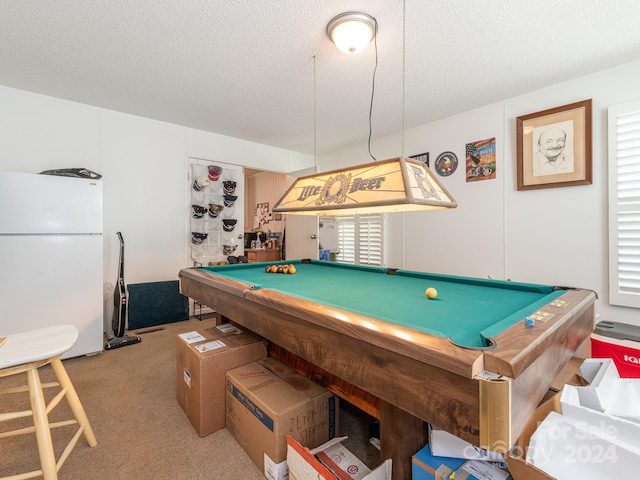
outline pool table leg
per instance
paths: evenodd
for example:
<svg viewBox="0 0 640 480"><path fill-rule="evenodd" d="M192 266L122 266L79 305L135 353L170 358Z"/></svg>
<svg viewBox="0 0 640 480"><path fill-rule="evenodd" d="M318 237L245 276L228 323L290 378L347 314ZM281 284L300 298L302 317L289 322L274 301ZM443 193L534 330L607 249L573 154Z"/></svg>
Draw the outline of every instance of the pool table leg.
<svg viewBox="0 0 640 480"><path fill-rule="evenodd" d="M392 479L397 480L412 480L412 456L420 450L427 442L427 432L425 422L393 405L380 399L380 423L381 461L392 458Z"/></svg>

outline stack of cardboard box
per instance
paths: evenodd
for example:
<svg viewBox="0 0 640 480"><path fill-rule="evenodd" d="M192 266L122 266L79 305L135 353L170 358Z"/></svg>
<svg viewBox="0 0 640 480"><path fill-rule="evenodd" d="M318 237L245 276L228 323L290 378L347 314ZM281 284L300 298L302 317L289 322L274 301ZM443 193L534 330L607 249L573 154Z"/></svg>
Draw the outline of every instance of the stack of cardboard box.
<svg viewBox="0 0 640 480"><path fill-rule="evenodd" d="M294 438L304 446L315 447L334 437L338 427L338 397L274 358L269 357L228 371L226 377L226 427L269 480L284 480L288 477L287 458L287 436Z"/></svg>
<svg viewBox="0 0 640 480"><path fill-rule="evenodd" d="M226 427L225 393L226 371L231 369L267 357L266 343L262 338L252 332L241 329L233 324L228 323L216 327L189 332L178 335L177 340L177 400L200 436L205 436Z"/></svg>

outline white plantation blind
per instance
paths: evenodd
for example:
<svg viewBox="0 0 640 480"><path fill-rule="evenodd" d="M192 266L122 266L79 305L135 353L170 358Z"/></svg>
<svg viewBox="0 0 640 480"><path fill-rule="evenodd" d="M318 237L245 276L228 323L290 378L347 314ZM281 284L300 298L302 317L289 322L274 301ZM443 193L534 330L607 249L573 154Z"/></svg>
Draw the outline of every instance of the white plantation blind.
<svg viewBox="0 0 640 480"><path fill-rule="evenodd" d="M339 252L336 258L339 262L364 265L382 266L383 262L382 254L383 240L383 218L381 214L375 215L367 215L343 216L337 217L338 231L338 242Z"/></svg>
<svg viewBox="0 0 640 480"><path fill-rule="evenodd" d="M355 264L356 254L356 239L355 216L342 216L337 217L338 231L338 253L336 256L337 261L346 263Z"/></svg>
<svg viewBox="0 0 640 480"><path fill-rule="evenodd" d="M359 216L357 225L358 231L358 247L357 251L358 257L358 264L365 265L382 266L382 215L367 215L365 216Z"/></svg>
<svg viewBox="0 0 640 480"><path fill-rule="evenodd" d="M610 304L640 308L640 102L629 103L609 108L609 276Z"/></svg>

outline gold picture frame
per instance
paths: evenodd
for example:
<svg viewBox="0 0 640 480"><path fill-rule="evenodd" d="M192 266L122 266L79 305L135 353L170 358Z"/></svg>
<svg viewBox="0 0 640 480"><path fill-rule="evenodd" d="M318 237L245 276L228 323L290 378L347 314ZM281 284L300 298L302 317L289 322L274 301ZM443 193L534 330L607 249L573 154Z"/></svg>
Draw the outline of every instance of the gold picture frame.
<svg viewBox="0 0 640 480"><path fill-rule="evenodd" d="M592 99L578 102L526 115L517 117L517 190L523 190L570 186L592 184Z"/></svg>

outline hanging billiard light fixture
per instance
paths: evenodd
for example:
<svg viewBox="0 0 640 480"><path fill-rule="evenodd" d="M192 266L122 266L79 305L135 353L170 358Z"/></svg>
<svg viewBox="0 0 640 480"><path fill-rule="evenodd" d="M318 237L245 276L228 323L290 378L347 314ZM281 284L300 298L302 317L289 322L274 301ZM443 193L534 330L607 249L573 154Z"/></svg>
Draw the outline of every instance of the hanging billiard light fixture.
<svg viewBox="0 0 640 480"><path fill-rule="evenodd" d="M298 178L273 208L274 213L325 216L404 212L456 208L458 204L437 179L426 164L404 156L405 52L406 9L403 1L402 120L402 153L399 157ZM354 54L363 50L377 34L378 27L377 20L365 13L349 12L334 17L327 26L327 34L342 52ZM362 33L361 40L355 40L356 36L346 35L347 27L355 27L354 31ZM314 159L316 158L315 145L315 60L314 56Z"/></svg>
<svg viewBox="0 0 640 480"><path fill-rule="evenodd" d="M451 208L457 207L457 203L433 175L425 164L405 157L398 157L343 169L298 178L285 194L274 206L273 212L291 214L325 216L404 212Z"/></svg>

